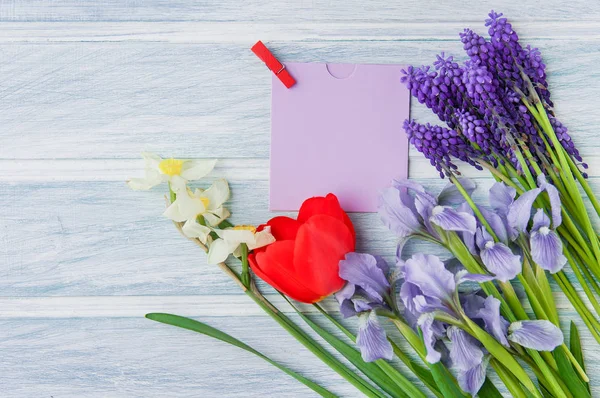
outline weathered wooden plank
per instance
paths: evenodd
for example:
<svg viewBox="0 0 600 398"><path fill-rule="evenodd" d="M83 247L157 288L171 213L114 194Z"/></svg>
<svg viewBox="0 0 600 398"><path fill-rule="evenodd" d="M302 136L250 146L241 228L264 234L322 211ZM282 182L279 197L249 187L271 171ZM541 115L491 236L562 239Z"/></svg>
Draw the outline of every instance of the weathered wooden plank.
<svg viewBox="0 0 600 398"><path fill-rule="evenodd" d="M0 228L3 232L0 241L0 290L4 296L44 296L240 294L238 287L215 267L206 264L205 256L197 247L180 236L168 220L161 216L164 203L162 190L158 189L145 193L131 191L121 182L58 182L50 183L0 184L0 202L12 205L0 207ZM234 222L257 225L274 216L267 208L268 181L232 182L233 197L230 205ZM350 214L358 230L358 250L383 255L393 262L397 240L379 221L377 214ZM489 179L481 179L476 181L480 187L472 197L482 203L486 203L487 190L493 181ZM422 251L444 255L443 249L415 242L408 246L407 254ZM427 186L437 193L446 182L438 179L425 180ZM600 179L593 179L594 187L598 191Z"/></svg>
<svg viewBox="0 0 600 398"><path fill-rule="evenodd" d="M3 397L136 397L185 397L193 396L210 397L225 396L229 397L268 396L286 397L315 396L310 390L265 362L239 349L192 332L153 322L140 317L133 318L43 319L0 320L0 349L3 353L0 380ZM218 327L307 376L323 384L342 396L356 396L356 390L304 348L269 318L237 316L201 319L213 326Z"/></svg>
<svg viewBox="0 0 600 398"><path fill-rule="evenodd" d="M180 156L230 158L235 157L268 158L270 122L270 74L246 46L216 44L120 43L63 43L51 45L31 44L0 44L3 61L0 65L0 118L2 143L0 159L76 159L137 158L143 149ZM549 66L550 82L559 116L571 130L580 147L597 147L595 123L597 87L589 83L600 76L596 65L600 60L599 42L562 41L540 41ZM391 43L355 42L326 43L312 42L278 44L273 48L285 60L344 62L411 62L418 64L431 61L436 53L444 49L461 54L460 42L440 43L415 41ZM424 106L413 106L412 115L422 121L436 121Z"/></svg>
<svg viewBox="0 0 600 398"><path fill-rule="evenodd" d="M504 12L512 19L521 21L542 20L588 20L600 17L600 11L594 2L583 0L575 0L568 3L552 0L543 3L485 0L470 4L427 0L412 0L400 2L391 2L384 0L374 0L367 3L356 1L336 2L321 0L279 0L276 6L270 0L251 0L241 3L237 1L201 2L190 0L181 0L165 2L157 0L140 2L136 1L92 1L62 0L58 1L40 0L23 2L15 0L4 0L0 7L0 21L87 21L91 22L106 21L194 21L198 22L215 21L270 21L282 23L319 21L328 23L332 21L355 21L374 20L383 22L430 21L434 22L459 21L483 21L491 9Z"/></svg>
<svg viewBox="0 0 600 398"><path fill-rule="evenodd" d="M363 22L346 22L330 21L308 22L296 20L287 23L275 22L243 22L237 21L215 22L153 22L149 23L129 22L102 22L101 29L96 29L95 24L76 22L4 22L0 37L0 42L19 42L38 43L61 42L129 42L134 41L182 43L206 43L211 44L222 43L251 45L259 38L263 40L290 43L308 41L330 42L349 41L371 41L398 42L414 40L441 41L456 40L465 27L469 27L485 35L488 29L484 26L484 13L479 20L474 22L463 20L452 22L412 21L390 22L374 20ZM560 39L583 40L596 40L600 35L595 28L599 21L593 19L576 22L539 20L515 23L515 27L520 35L529 39L539 39L554 40Z"/></svg>

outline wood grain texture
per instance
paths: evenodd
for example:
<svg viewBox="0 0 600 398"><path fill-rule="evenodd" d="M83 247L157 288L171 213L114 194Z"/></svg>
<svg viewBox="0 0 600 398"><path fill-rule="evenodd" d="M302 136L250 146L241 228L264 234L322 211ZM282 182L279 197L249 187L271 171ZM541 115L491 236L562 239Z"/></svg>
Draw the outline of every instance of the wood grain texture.
<svg viewBox="0 0 600 398"><path fill-rule="evenodd" d="M221 159L213 176L229 178L234 193L230 205L236 221L257 224L273 216L267 211L270 114L270 74L248 49L258 39L263 39L283 61L429 64L441 50L463 57L457 35L466 25L484 34L483 20L491 7L508 14L524 41L542 49L559 118L567 125L590 167L591 185L600 193L600 144L597 138L600 48L600 6L592 1L532 1L486 0L467 5L430 0L386 1L281 0L215 1L150 1L4 0L0 2L0 294L0 385L3 397L215 397L260 396L299 397L312 396L308 389L254 357L192 333L153 323L140 317L147 311L170 311L194 317L221 328L320 382L342 396L356 397L358 392L323 365L263 314L219 271L207 265L201 251L181 237L160 214L164 204L161 190L143 193L129 191L122 181L141 172L140 151L149 150L168 156ZM359 235L359 249L392 258L396 242L373 214L351 214ZM410 177L437 191L445 184L416 152L410 151ZM600 385L600 350L582 328L586 358L595 393ZM464 169L480 185L473 198L483 201L492 182L484 173ZM558 290L557 299L564 322L578 318ZM421 121L436 121L424 107L413 104L410 113ZM407 250L444 254L441 250L414 243Z"/></svg>

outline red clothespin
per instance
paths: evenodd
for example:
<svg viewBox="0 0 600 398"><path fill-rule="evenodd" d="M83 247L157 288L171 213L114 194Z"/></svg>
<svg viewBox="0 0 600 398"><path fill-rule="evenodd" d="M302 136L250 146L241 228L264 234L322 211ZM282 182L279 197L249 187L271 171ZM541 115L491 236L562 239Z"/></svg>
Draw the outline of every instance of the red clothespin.
<svg viewBox="0 0 600 398"><path fill-rule="evenodd" d="M279 62L261 41L258 41L251 49L266 65L279 79L287 88L291 88L296 82L294 78L292 77L281 62Z"/></svg>

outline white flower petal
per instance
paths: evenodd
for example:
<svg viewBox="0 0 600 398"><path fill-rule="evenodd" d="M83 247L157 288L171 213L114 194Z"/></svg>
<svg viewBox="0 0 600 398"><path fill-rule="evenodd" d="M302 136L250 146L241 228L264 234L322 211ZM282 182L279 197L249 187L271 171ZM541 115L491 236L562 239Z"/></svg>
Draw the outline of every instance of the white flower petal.
<svg viewBox="0 0 600 398"><path fill-rule="evenodd" d="M146 167L151 169L158 170L159 168L159 164L162 160L163 159L159 156L155 154L148 152L143 152L141 155L145 161Z"/></svg>
<svg viewBox="0 0 600 398"><path fill-rule="evenodd" d="M211 231L211 229L205 226L200 224L194 220L189 220L185 222L182 228L182 232L188 237L193 238L198 238L205 245L207 241L208 235Z"/></svg>
<svg viewBox="0 0 600 398"><path fill-rule="evenodd" d="M192 180L197 180L202 178L212 171L216 163L216 160L188 160L183 163L180 175L185 179L189 181Z"/></svg>
<svg viewBox="0 0 600 398"><path fill-rule="evenodd" d="M207 258L209 264L217 264L225 261L230 254L234 251L237 246L235 244L232 248L232 244L222 239L217 239L210 244L209 250Z"/></svg>
<svg viewBox="0 0 600 398"><path fill-rule="evenodd" d="M209 200L207 208L208 210L216 209L222 206L224 202L228 200L230 195L229 185L225 179L219 179L214 182L210 187L199 195Z"/></svg>
<svg viewBox="0 0 600 398"><path fill-rule="evenodd" d="M236 244L236 246L242 243L246 243L247 245L251 245L255 243L255 236L254 232L250 230L238 229L227 229L223 230L215 230L218 236L226 241L231 242Z"/></svg>
<svg viewBox="0 0 600 398"><path fill-rule="evenodd" d="M182 214L180 210L179 204L175 200L163 213L163 215L173 221L178 222L183 222L188 220L189 218Z"/></svg>
<svg viewBox="0 0 600 398"><path fill-rule="evenodd" d="M207 223L211 226L217 226L231 215L227 209L223 207L220 207L212 211L204 213L203 215Z"/></svg>
<svg viewBox="0 0 600 398"><path fill-rule="evenodd" d="M255 233L255 242L248 245L249 250L253 250L270 244L275 242L275 238L270 231L270 227L266 227L263 230Z"/></svg>
<svg viewBox="0 0 600 398"><path fill-rule="evenodd" d="M147 176L143 178L132 178L129 180L127 182L128 187L134 190L148 190L155 186L160 184L163 180L160 178L149 178Z"/></svg>

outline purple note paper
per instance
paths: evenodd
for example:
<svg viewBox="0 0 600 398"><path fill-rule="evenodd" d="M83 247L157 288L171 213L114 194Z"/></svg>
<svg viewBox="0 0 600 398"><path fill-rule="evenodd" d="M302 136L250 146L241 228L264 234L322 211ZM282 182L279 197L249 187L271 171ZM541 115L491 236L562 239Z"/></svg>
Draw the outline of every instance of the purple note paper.
<svg viewBox="0 0 600 398"><path fill-rule="evenodd" d="M295 63L285 63L286 67L298 83L288 90L274 75L272 83L272 116L270 178L270 210L297 211L304 200L313 196L323 196L330 192L336 194L345 210L356 212L376 212L378 192L396 178L407 178L408 164L408 144L402 125L409 115L409 92L400 81L402 65Z"/></svg>

